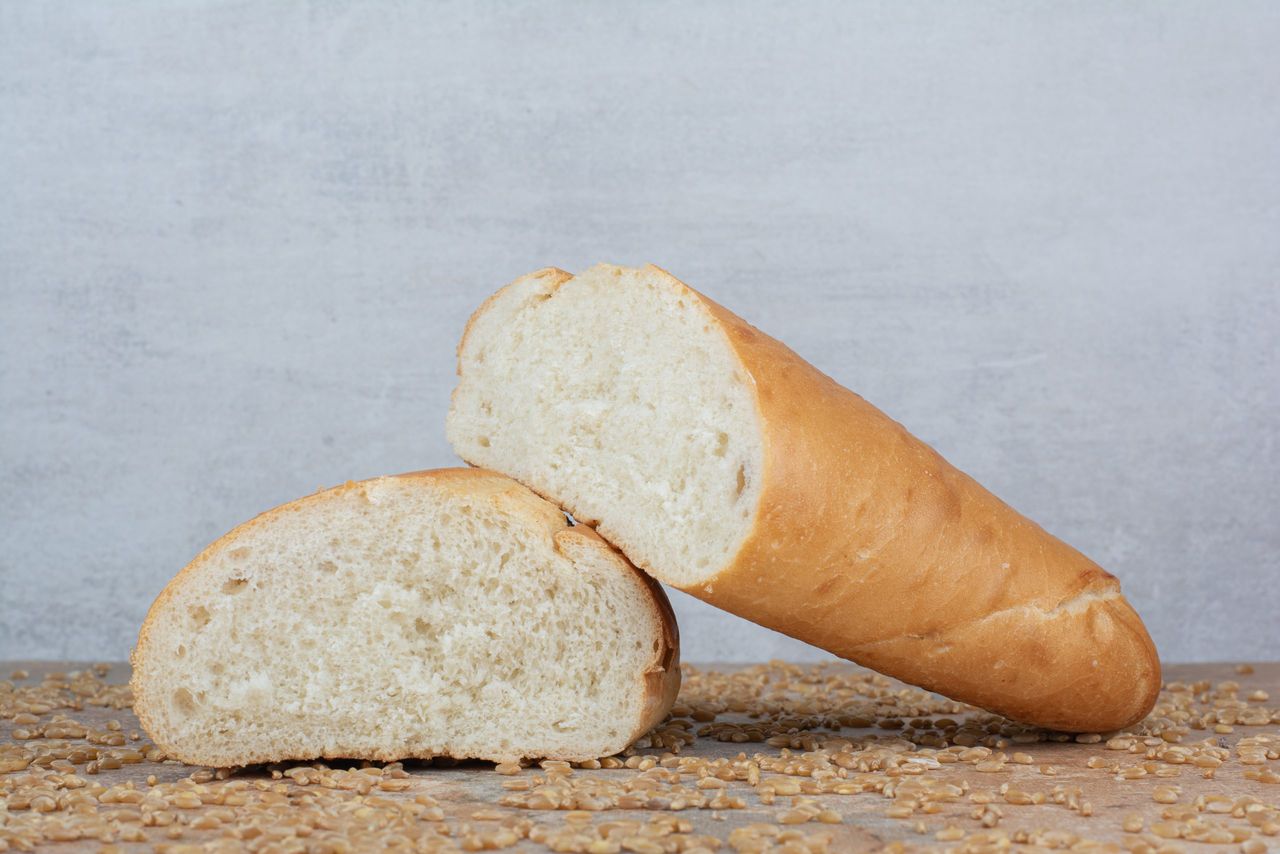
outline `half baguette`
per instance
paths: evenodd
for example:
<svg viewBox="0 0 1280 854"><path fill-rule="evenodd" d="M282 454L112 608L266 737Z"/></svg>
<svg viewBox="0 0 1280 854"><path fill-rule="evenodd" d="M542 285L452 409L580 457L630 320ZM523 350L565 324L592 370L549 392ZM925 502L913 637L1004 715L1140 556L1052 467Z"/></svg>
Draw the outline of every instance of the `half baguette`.
<svg viewBox="0 0 1280 854"><path fill-rule="evenodd" d="M441 756L507 761L530 757L584 760L618 752L665 717L679 687L678 631L662 590L584 525L570 526L562 512L506 476L474 469L446 469L346 484L276 508L238 527L206 549L167 586L149 611L132 658L135 710L150 737L173 759L214 766L320 758L402 759Z"/></svg>
<svg viewBox="0 0 1280 854"><path fill-rule="evenodd" d="M551 268L518 279L485 302L472 317L458 349L458 380L448 420L448 437L461 458L511 475L592 525L650 574L721 608L898 678L1027 723L1069 731L1110 731L1138 722L1152 708L1161 682L1155 646L1112 575L1008 506L876 408L829 378L780 343L655 266L633 269L601 265L576 276Z"/></svg>

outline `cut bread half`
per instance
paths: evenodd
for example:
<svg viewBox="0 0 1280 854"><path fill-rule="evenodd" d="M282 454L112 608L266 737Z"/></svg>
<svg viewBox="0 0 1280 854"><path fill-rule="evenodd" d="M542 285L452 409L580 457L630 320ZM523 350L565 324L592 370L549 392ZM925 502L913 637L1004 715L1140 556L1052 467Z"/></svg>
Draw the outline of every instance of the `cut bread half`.
<svg viewBox="0 0 1280 854"><path fill-rule="evenodd" d="M473 315L459 347L458 378L447 426L450 442L464 460L509 474L593 525L643 570L716 606L901 679L1028 723L1066 730L1106 731L1133 724L1151 710L1160 685L1159 659L1142 623L1121 594L1114 576L1009 507L869 403L824 375L789 349L655 266L633 269L602 265L576 276L551 268L523 277L495 294Z"/></svg>
<svg viewBox="0 0 1280 854"><path fill-rule="evenodd" d="M222 766L312 758L402 759L441 756L507 761L530 757L582 760L617 753L663 718L679 690L678 639L669 604L660 588L584 525L570 526L562 512L508 477L475 469L446 469L351 483L278 507L233 530L205 550L164 589L145 619L133 657L135 710L151 738L171 757L195 764Z"/></svg>

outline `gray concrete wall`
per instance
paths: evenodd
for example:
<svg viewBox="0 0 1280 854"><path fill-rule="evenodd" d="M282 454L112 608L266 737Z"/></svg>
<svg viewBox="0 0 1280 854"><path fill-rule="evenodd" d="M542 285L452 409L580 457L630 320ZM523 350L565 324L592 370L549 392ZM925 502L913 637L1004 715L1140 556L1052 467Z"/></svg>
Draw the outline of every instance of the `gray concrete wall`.
<svg viewBox="0 0 1280 854"><path fill-rule="evenodd" d="M0 15L0 657L124 657L151 598L200 547L250 515L327 483L455 462L442 434L456 339L472 307L509 278L542 265L657 262L727 304L902 421L1006 499L1116 572L1169 660L1279 658L1280 347L1280 6L1273 3L633 3L135 3L3 3ZM806 648L679 597L688 659L816 655Z"/></svg>

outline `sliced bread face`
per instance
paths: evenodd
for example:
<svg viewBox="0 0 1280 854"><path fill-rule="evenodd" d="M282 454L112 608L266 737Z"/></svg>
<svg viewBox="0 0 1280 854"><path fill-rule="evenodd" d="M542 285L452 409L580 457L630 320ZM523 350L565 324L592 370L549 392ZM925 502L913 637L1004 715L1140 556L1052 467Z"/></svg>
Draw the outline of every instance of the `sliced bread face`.
<svg viewBox="0 0 1280 854"><path fill-rule="evenodd" d="M492 297L472 318L459 349L459 377L447 423L448 438L462 459L510 474L594 526L632 560L664 582L685 588L708 580L735 556L755 521L764 465L764 439L750 378L708 306L680 282L639 270L600 265L576 276L552 268L522 277Z"/></svg>
<svg viewBox="0 0 1280 854"><path fill-rule="evenodd" d="M509 478L477 469L449 469L350 483L274 509L232 531L203 552L165 588L147 616L133 657L135 708L150 737L171 756L190 763L221 766L311 758L401 759L440 756L508 761L531 757L579 760L616 753L663 718L679 689L678 643L673 615L661 589L585 526L570 526L560 511Z"/></svg>

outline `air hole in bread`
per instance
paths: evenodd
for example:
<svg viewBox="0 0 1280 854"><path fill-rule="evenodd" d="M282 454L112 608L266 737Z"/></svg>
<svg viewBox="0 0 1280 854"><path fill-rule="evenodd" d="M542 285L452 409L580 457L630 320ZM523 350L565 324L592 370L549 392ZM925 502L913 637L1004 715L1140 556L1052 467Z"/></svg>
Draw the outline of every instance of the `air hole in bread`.
<svg viewBox="0 0 1280 854"><path fill-rule="evenodd" d="M229 595L234 595L243 591L248 582L245 578L232 577L223 584L221 589L224 594Z"/></svg>
<svg viewBox="0 0 1280 854"><path fill-rule="evenodd" d="M197 705L190 691L186 688L182 687L173 692L172 703L175 710L182 715L191 715L197 711Z"/></svg>
<svg viewBox="0 0 1280 854"><path fill-rule="evenodd" d="M192 625L197 631L202 629L210 622L211 616L209 610L202 605L189 608L189 615Z"/></svg>

